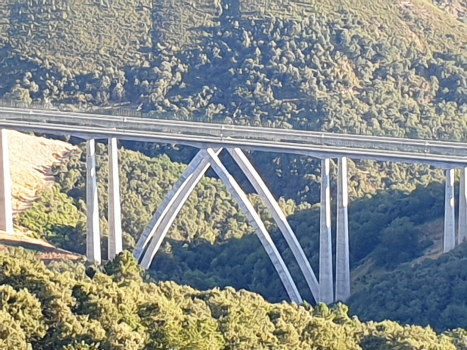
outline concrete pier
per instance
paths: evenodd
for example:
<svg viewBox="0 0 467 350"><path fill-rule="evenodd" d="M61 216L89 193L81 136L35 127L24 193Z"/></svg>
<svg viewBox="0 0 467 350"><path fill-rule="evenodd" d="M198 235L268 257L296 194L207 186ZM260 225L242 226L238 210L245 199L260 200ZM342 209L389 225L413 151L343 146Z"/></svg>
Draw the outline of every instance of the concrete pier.
<svg viewBox="0 0 467 350"><path fill-rule="evenodd" d="M9 158L8 135L8 130L2 128L0 131L0 230L10 234L14 233L13 225L12 198L11 179Z"/></svg>
<svg viewBox="0 0 467 350"><path fill-rule="evenodd" d="M142 258L140 265L144 268L148 269L167 234L176 217L186 202L196 186L210 167L210 163L205 157L204 153L199 152L194 158L185 172L169 194L164 202L157 211L153 219L146 230L152 238L150 243ZM220 153L221 149L216 152L216 155Z"/></svg>
<svg viewBox="0 0 467 350"><path fill-rule="evenodd" d="M348 185L347 162L347 157L340 157L338 163L338 173L337 196L337 223L336 246L336 285L335 300L345 302L350 296L350 272L349 245L348 222Z"/></svg>
<svg viewBox="0 0 467 350"><path fill-rule="evenodd" d="M466 172L467 168L463 167L461 170L460 184L459 195L459 211L458 234L458 244L460 244L467 240L467 190L466 192L467 186L467 179Z"/></svg>
<svg viewBox="0 0 467 350"><path fill-rule="evenodd" d="M334 302L333 283L332 254L331 221L331 209L330 186L329 174L330 170L330 159L323 159L321 162L321 191L320 224L320 236L319 271L319 281L320 287L319 302L330 304L330 303Z"/></svg>
<svg viewBox="0 0 467 350"><path fill-rule="evenodd" d="M94 138L87 141L86 156L86 164L87 168L86 179L86 193L87 215L87 226L86 249L86 255L88 260L99 264L101 261L100 229L97 184L95 142Z"/></svg>
<svg viewBox="0 0 467 350"><path fill-rule="evenodd" d="M454 169L447 169L446 172L445 198L445 207L444 230L444 252L448 252L455 247L455 215L454 208L455 204L454 195L454 180L455 182L454 173Z"/></svg>
<svg viewBox="0 0 467 350"><path fill-rule="evenodd" d="M205 153L211 163L211 166L226 186L229 191L237 201L240 207L245 214L249 222L255 230L259 238L278 274L291 301L301 304L303 301L286 265L285 264L272 239L250 201L248 199L246 195L232 176L223 165L213 149L209 148L205 151L200 151Z"/></svg>
<svg viewBox="0 0 467 350"><path fill-rule="evenodd" d="M108 141L109 174L108 185L108 218L109 226L108 249L108 259L111 260L115 258L123 249L122 239L121 216L120 183L119 178L118 147L116 138L110 138Z"/></svg>
<svg viewBox="0 0 467 350"><path fill-rule="evenodd" d="M244 173L259 195L264 201L271 213L280 230L287 242L303 274L315 300L318 301L319 297L319 285L317 279L301 246L287 220L287 219L279 205L255 168L242 151L238 148L227 148L228 151Z"/></svg>

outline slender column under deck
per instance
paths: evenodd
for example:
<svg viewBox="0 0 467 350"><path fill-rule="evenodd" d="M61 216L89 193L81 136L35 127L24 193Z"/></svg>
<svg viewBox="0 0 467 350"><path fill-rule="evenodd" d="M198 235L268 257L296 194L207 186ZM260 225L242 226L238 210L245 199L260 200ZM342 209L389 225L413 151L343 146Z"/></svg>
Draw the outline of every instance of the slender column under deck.
<svg viewBox="0 0 467 350"><path fill-rule="evenodd" d="M319 284L306 256L302 248L279 205L255 168L242 151L238 148L229 148L228 151L239 166L262 199L264 200L266 205L270 211L296 259L315 300L318 300L319 296Z"/></svg>
<svg viewBox="0 0 467 350"><path fill-rule="evenodd" d="M153 237L146 252L141 251L140 256L144 252L141 262L141 267L148 269L151 264L153 259L166 236L174 220L193 191L196 186L209 168L210 164L208 160L204 159L205 154L199 152L192 161L187 169L184 173L179 181L174 187L162 205L157 211L153 219L145 231L150 232ZM216 154L221 153L219 149Z"/></svg>
<svg viewBox="0 0 467 350"><path fill-rule="evenodd" d="M348 185L347 162L347 157L340 157L338 163L337 206L337 224L336 247L336 284L335 301L346 301L350 295L350 273L349 250L348 217Z"/></svg>
<svg viewBox="0 0 467 350"><path fill-rule="evenodd" d="M86 158L87 170L86 193L87 215L87 226L86 249L86 255L88 260L92 262L101 263L100 233L99 210L98 203L97 180L95 150L95 139L91 139L87 141L87 147L86 149L87 153Z"/></svg>
<svg viewBox="0 0 467 350"><path fill-rule="evenodd" d="M226 186L229 191L237 201L240 207L244 212L249 222L255 230L261 242L273 264L291 300L301 305L302 299L289 271L263 223L245 194L232 176L223 165L220 160L212 149L209 148L205 151L201 151L208 157L212 167L217 174Z"/></svg>
<svg viewBox="0 0 467 350"><path fill-rule="evenodd" d="M445 207L444 230L444 252L448 252L455 247L455 224L454 201L454 169L447 169L446 172L445 200Z"/></svg>
<svg viewBox="0 0 467 350"><path fill-rule="evenodd" d="M466 174L467 168L462 168L461 171L460 183L459 198L459 211L458 234L458 244L460 244L467 240L467 190L466 192L467 186L467 178Z"/></svg>
<svg viewBox="0 0 467 350"><path fill-rule="evenodd" d="M11 181L9 158L8 135L8 129L0 129L0 230L7 232L5 233L13 234L14 232L13 226Z"/></svg>
<svg viewBox="0 0 467 350"><path fill-rule="evenodd" d="M333 282L332 257L331 219L330 179L329 181L330 163L330 159L321 159L321 193L320 224L320 237L319 270L319 277L320 289L319 302L323 302L329 304L334 301Z"/></svg>
<svg viewBox="0 0 467 350"><path fill-rule="evenodd" d="M109 161L108 198L108 217L109 227L108 250L108 259L110 260L115 258L123 249L122 244L121 212L120 189L118 155L118 147L116 138L110 138L108 144Z"/></svg>

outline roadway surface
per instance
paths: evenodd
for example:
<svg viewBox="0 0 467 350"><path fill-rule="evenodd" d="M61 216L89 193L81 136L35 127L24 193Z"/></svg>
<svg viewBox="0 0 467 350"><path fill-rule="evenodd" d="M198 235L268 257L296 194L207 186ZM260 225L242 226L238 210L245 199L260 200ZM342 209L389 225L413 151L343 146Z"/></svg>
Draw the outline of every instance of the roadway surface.
<svg viewBox="0 0 467 350"><path fill-rule="evenodd" d="M364 159L413 163L422 163L444 168L467 167L467 143L370 136L270 128L194 122L91 114L53 110L28 109L0 107L0 127L28 132L40 132L61 135L71 135L85 139L101 139L113 137L124 140L177 144L199 148L236 147L246 150L297 154L320 158L335 158L345 156L355 159Z"/></svg>

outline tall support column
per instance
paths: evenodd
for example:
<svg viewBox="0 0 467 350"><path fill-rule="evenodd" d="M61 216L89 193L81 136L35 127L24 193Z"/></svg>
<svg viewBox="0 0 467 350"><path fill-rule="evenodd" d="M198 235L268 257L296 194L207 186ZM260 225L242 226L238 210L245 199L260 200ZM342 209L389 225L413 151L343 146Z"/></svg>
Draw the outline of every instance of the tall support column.
<svg viewBox="0 0 467 350"><path fill-rule="evenodd" d="M13 225L12 204L12 199L11 180L9 158L8 135L8 129L0 129L0 229L10 234L14 233Z"/></svg>
<svg viewBox="0 0 467 350"><path fill-rule="evenodd" d="M209 159L212 167L226 186L238 203L240 207L244 212L249 222L255 230L261 243L265 249L279 276L291 301L301 304L302 303L302 299L289 271L263 223L251 204L246 195L232 176L223 165L220 160L212 149L209 148L205 151L203 151Z"/></svg>
<svg viewBox="0 0 467 350"><path fill-rule="evenodd" d="M208 160L204 158L206 154L199 152L194 158L185 172L169 194L164 202L157 211L144 233L149 232L149 236L153 237L146 251L142 250L141 253L135 251L135 256L142 255L141 266L146 269L149 268L156 254L176 217L191 194L196 186L209 168L210 164ZM139 241L137 246L144 246ZM219 149L216 154L221 153Z"/></svg>
<svg viewBox="0 0 467 350"><path fill-rule="evenodd" d="M349 245L348 222L348 185L347 162L347 157L340 157L338 163L337 206L337 226L336 249L336 284L335 301L346 301L350 295L350 278Z"/></svg>
<svg viewBox="0 0 467 350"><path fill-rule="evenodd" d="M319 285L315 275L302 248L279 205L255 168L242 151L238 148L229 148L228 151L244 173L257 192L264 201L274 218L274 219L287 242L294 256L297 261L315 300L319 300Z"/></svg>
<svg viewBox="0 0 467 350"><path fill-rule="evenodd" d="M86 255L89 261L99 263L101 262L100 231L97 183L96 163L95 154L95 139L91 139L87 141L87 145L86 152L87 150L86 160L87 170L86 193L87 215L87 226L86 249Z"/></svg>
<svg viewBox="0 0 467 350"><path fill-rule="evenodd" d="M455 224L454 201L454 169L447 169L446 172L445 200L445 207L444 230L444 252L448 252L455 247Z"/></svg>
<svg viewBox="0 0 467 350"><path fill-rule="evenodd" d="M331 222L331 210L330 187L329 173L330 171L330 159L321 159L321 193L320 224L320 240L319 271L320 294L319 298L319 302L323 302L329 304L334 301L333 286L332 253Z"/></svg>
<svg viewBox="0 0 467 350"><path fill-rule="evenodd" d="M459 197L459 211L458 234L458 244L460 244L467 240L467 190L466 192L467 186L467 178L466 174L467 168L463 167L461 170Z"/></svg>
<svg viewBox="0 0 467 350"><path fill-rule="evenodd" d="M108 186L108 215L109 227L108 250L108 259L112 260L123 250L122 243L121 212L120 189L118 155L118 147L116 138L110 138L108 141L109 173Z"/></svg>
<svg viewBox="0 0 467 350"><path fill-rule="evenodd" d="M168 194L141 235L134 250L134 255L139 262L143 256L141 264L145 269L149 267L163 240L166 235L160 230L167 226L166 233L175 218L194 189L210 166L209 162L205 159L203 153L199 152L192 160L179 180ZM152 241L145 254L144 253L150 241ZM168 216L168 219L164 219Z"/></svg>

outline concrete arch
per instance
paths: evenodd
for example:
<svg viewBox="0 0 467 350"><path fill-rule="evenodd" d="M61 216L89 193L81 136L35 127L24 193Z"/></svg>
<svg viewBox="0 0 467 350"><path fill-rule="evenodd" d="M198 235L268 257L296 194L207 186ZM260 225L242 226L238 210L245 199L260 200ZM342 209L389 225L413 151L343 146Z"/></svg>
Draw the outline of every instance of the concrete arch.
<svg viewBox="0 0 467 350"><path fill-rule="evenodd" d="M141 237L135 250L135 255L139 260L142 255L141 266L148 269L152 261L176 216L181 209L196 185L207 170L211 165L237 201L242 210L244 211L250 223L254 228L261 242L273 264L291 300L297 303L302 303L302 299L290 273L265 227L249 200L238 184L223 165L217 155L220 151L216 151L209 149L200 151L191 162L187 170L157 212L150 224ZM151 239L151 241L145 252L144 248Z"/></svg>
<svg viewBox="0 0 467 350"><path fill-rule="evenodd" d="M195 156L199 158L196 161L197 164L192 171L189 169L184 173L188 176L182 178L176 186L180 188L174 195L169 206L164 210L165 215L158 220L151 229L153 233L153 237L146 251L142 256L141 265L145 270L149 268L156 254L167 234L176 217L186 202L196 186L209 168L210 164L207 160L202 158L203 154L200 152Z"/></svg>
<svg viewBox="0 0 467 350"><path fill-rule="evenodd" d="M134 250L135 256L140 262L149 243L154 236L156 236L147 250L151 252L149 256L146 253L145 260L141 264L144 268L148 268L167 233L168 229L163 233L165 227L169 227L195 187L201 179L210 166L209 162L203 158L203 154L199 151L192 160L180 179L175 185L157 210L152 219L140 237Z"/></svg>
<svg viewBox="0 0 467 350"><path fill-rule="evenodd" d="M261 196L272 215L298 263L300 268L311 291L315 301L319 301L319 295L320 287L314 272L300 244L288 222L286 217L275 199L260 175L240 148L226 148L246 176L257 192Z"/></svg>

